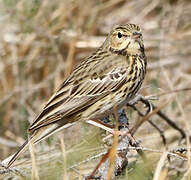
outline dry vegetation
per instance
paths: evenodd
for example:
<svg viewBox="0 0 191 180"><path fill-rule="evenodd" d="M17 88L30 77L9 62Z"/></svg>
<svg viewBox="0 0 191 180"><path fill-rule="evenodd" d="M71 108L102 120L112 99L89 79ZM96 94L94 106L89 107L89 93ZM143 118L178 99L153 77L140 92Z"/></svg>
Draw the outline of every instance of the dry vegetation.
<svg viewBox="0 0 191 180"><path fill-rule="evenodd" d="M157 95L159 99L152 102L186 133L186 138L179 142L182 135L153 112L149 117L163 132L166 139L166 145L164 145L158 131L146 121L139 127L134 136L136 140L140 142L143 151L147 157L146 163L132 148L127 154L129 165L117 179L127 179L127 175L131 180L146 179L162 180L167 179L190 179L191 171L191 160L190 151L182 153L168 154L173 149L190 147L189 138L191 134L191 93L189 89L191 85L191 2L187 0L136 0L132 1L116 0L56 0L52 1L28 0L1 0L0 5L0 133L0 161L17 150L18 146L22 144L26 138L26 130L29 124L41 110L48 99L65 78L71 71L73 66L79 62L101 44L113 25L128 22L139 24L142 28L148 61L148 73L142 89L140 93L144 95ZM108 148L102 141L102 136L106 133L100 129L81 123L73 127L57 134L35 146L35 158L27 153L15 162L13 171L5 173L3 168L0 168L0 179L21 179L21 173L28 179L69 179L83 179L83 176L92 172ZM127 113L131 127L144 118L131 108L127 108ZM145 111L143 103L139 103L137 107L141 112ZM173 93L174 90L180 90Z"/></svg>

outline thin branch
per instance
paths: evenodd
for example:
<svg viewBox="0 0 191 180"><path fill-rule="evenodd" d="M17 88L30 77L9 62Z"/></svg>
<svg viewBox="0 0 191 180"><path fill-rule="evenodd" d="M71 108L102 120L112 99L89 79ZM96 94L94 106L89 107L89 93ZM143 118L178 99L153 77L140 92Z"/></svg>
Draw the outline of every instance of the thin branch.
<svg viewBox="0 0 191 180"><path fill-rule="evenodd" d="M186 136L185 132L179 127L177 127L179 126L175 123L167 116L159 109L156 114L159 116L165 121L172 127L176 130L179 131L180 135L181 133L182 138L185 138ZM140 100L146 105L148 105L148 100L144 99ZM151 103L150 104L152 105L153 109L154 110L158 109L158 107Z"/></svg>
<svg viewBox="0 0 191 180"><path fill-rule="evenodd" d="M162 130L155 124L149 119L148 121L159 133L162 139L164 145L166 145L166 140L163 130ZM138 115L142 117L146 116L141 112L139 110L136 106L132 105L130 107L134 109L136 112L137 110Z"/></svg>
<svg viewBox="0 0 191 180"><path fill-rule="evenodd" d="M191 91L191 87L187 87L189 88L184 88L172 90L165 92L154 95L154 96L158 96L156 97L161 96L162 96L174 93L186 91Z"/></svg>

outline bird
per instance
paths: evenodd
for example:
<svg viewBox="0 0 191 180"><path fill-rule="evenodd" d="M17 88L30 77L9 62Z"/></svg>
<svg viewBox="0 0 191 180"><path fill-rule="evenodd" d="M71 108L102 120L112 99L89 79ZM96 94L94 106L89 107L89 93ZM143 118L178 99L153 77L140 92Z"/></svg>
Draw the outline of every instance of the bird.
<svg viewBox="0 0 191 180"><path fill-rule="evenodd" d="M69 127L78 121L84 121L88 123L110 131L105 124L101 123L100 119L105 117L113 112L114 107L119 109L126 105L129 101L135 97L143 82L146 73L147 61L144 48L142 32L139 26L135 24L128 23L124 24L116 25L113 27L103 43L99 48L88 57L83 60L76 66L68 77L64 81L58 89L52 96L46 104L41 112L31 124L28 130L28 138L15 154L8 158L5 167L9 168L22 152L26 150L30 143L35 144L48 137L59 130Z"/></svg>

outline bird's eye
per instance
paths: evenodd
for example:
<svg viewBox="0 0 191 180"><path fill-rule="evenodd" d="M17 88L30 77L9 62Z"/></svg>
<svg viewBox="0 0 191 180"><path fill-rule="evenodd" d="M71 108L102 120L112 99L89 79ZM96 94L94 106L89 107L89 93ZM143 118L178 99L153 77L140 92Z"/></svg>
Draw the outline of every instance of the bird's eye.
<svg viewBox="0 0 191 180"><path fill-rule="evenodd" d="M119 37L117 38L121 38L123 36L122 33L118 32L117 36Z"/></svg>

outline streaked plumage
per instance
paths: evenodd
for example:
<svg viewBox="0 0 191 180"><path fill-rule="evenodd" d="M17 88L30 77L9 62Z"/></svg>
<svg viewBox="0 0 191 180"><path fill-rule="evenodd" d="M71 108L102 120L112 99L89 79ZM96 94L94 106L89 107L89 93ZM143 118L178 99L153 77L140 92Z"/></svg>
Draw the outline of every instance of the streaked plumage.
<svg viewBox="0 0 191 180"><path fill-rule="evenodd" d="M94 53L79 64L73 71L70 76L66 79L58 90L50 99L40 114L30 126L29 129L29 138L19 150L7 163L7 168L11 165L22 151L27 147L29 141L36 143L49 136L53 133L69 126L77 121L96 120L104 117L111 113L114 105L119 108L123 106L131 99L135 96L141 85L145 76L146 70L146 57L144 53L144 48L141 31L137 25L131 24L127 24L114 27L101 47Z"/></svg>

